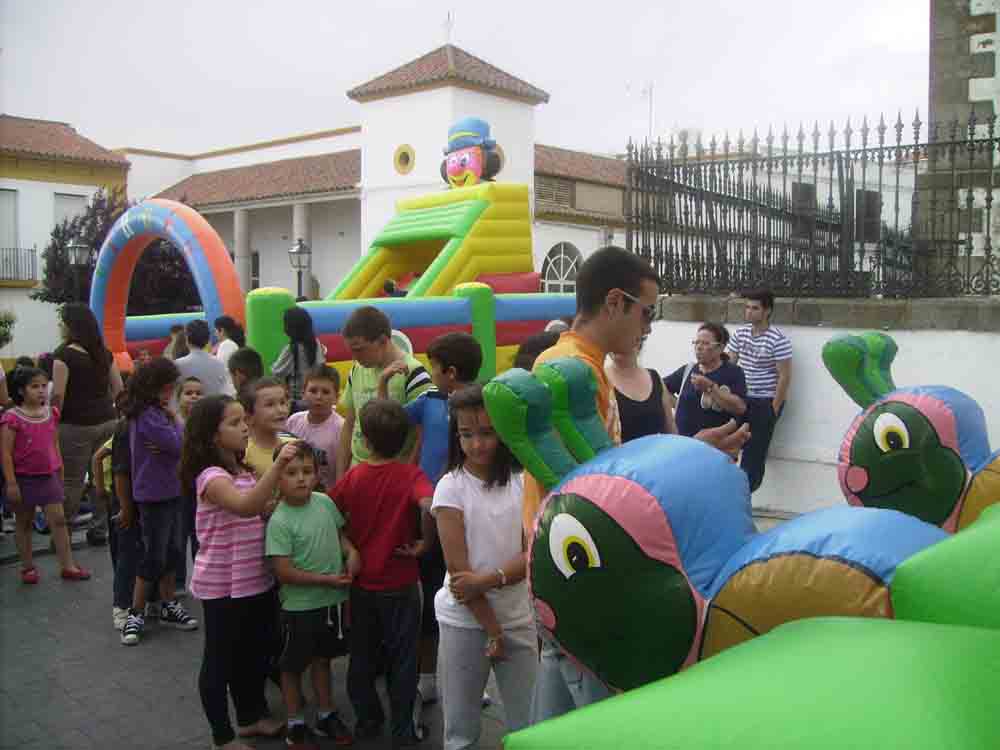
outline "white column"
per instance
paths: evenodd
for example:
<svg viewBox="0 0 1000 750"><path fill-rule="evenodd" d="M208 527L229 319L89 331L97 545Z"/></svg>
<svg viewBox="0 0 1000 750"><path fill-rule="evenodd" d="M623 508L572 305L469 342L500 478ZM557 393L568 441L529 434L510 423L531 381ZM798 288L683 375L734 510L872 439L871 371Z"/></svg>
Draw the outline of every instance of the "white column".
<svg viewBox="0 0 1000 750"><path fill-rule="evenodd" d="M234 214L234 262L242 291L246 295L251 289L251 260L249 214L248 209L235 209Z"/></svg>
<svg viewBox="0 0 1000 750"><path fill-rule="evenodd" d="M301 203L293 204L292 233L292 242L302 239L312 250L311 228L309 204ZM311 269L303 272L303 296L312 297Z"/></svg>

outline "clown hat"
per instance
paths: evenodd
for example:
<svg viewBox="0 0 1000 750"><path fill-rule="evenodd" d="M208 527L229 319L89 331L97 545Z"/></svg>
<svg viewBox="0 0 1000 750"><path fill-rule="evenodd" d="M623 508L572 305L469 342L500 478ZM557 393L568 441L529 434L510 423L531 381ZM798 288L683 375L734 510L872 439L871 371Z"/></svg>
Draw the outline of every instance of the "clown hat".
<svg viewBox="0 0 1000 750"><path fill-rule="evenodd" d="M458 150L478 145L488 151L493 150L496 146L496 141L490 138L490 126L486 121L473 117L467 117L458 121L449 128L448 137L448 144L444 151L446 155Z"/></svg>

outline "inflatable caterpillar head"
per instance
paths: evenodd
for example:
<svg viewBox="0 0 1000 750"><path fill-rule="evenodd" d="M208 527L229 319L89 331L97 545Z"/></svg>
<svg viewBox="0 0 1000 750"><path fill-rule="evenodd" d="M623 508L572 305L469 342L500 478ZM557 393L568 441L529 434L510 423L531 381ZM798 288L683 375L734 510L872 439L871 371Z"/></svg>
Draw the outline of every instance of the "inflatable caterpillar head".
<svg viewBox="0 0 1000 750"><path fill-rule="evenodd" d="M614 448L595 410L595 380L588 366L576 359L555 360L537 368L534 376L523 370L508 370L485 387L487 408L496 429L530 472L551 492L542 504L529 548L529 574L533 600L542 625L566 651L615 689L629 689L674 672L696 659L709 588L722 564L753 534L747 477L726 455L698 441L678 436L651 436Z"/></svg>
<svg viewBox="0 0 1000 750"><path fill-rule="evenodd" d="M850 504L899 510L951 532L969 525L987 505L1000 500L1000 467L997 454L990 453L985 417L977 402L959 390L944 386L895 387L889 370L897 351L895 341L884 333L836 336L823 347L823 361L831 374L863 411L854 419L843 440L838 458L838 475L843 493Z"/></svg>
<svg viewBox="0 0 1000 750"><path fill-rule="evenodd" d="M457 121L449 130L448 144L444 151L445 157L441 165L441 176L452 188L472 186L482 181L491 181L499 172L503 163L495 141L490 136L490 127L488 123L478 118L468 117Z"/></svg>

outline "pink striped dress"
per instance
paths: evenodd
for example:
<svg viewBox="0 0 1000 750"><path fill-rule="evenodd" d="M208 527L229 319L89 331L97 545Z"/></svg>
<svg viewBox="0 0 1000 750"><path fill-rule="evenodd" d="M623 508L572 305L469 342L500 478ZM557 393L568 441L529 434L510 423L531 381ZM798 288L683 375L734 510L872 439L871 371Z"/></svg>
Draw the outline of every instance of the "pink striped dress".
<svg viewBox="0 0 1000 750"><path fill-rule="evenodd" d="M196 530L199 546L191 582L191 591L198 599L239 598L248 597L268 591L275 583L266 565L264 556L266 523L258 516L242 517L204 500L203 495L208 483L221 477L230 482L242 493L254 488L255 480L251 473L242 473L234 476L221 467L210 467L201 472L196 481L197 508L196 513Z"/></svg>

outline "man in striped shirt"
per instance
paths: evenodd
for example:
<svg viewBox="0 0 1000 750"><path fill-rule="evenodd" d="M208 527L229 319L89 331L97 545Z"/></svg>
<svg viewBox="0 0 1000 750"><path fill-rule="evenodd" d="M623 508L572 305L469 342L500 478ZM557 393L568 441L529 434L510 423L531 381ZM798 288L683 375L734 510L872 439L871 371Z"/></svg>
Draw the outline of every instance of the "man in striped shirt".
<svg viewBox="0 0 1000 750"><path fill-rule="evenodd" d="M777 328L770 323L774 305L774 295L770 290L762 289L746 294L745 313L746 324L736 330L729 343L728 352L732 361L742 367L745 373L748 393L746 419L750 426L751 436L742 453L741 466L748 476L751 492L758 490L764 477L766 456L776 423L782 412L790 383L792 349L789 339Z"/></svg>

